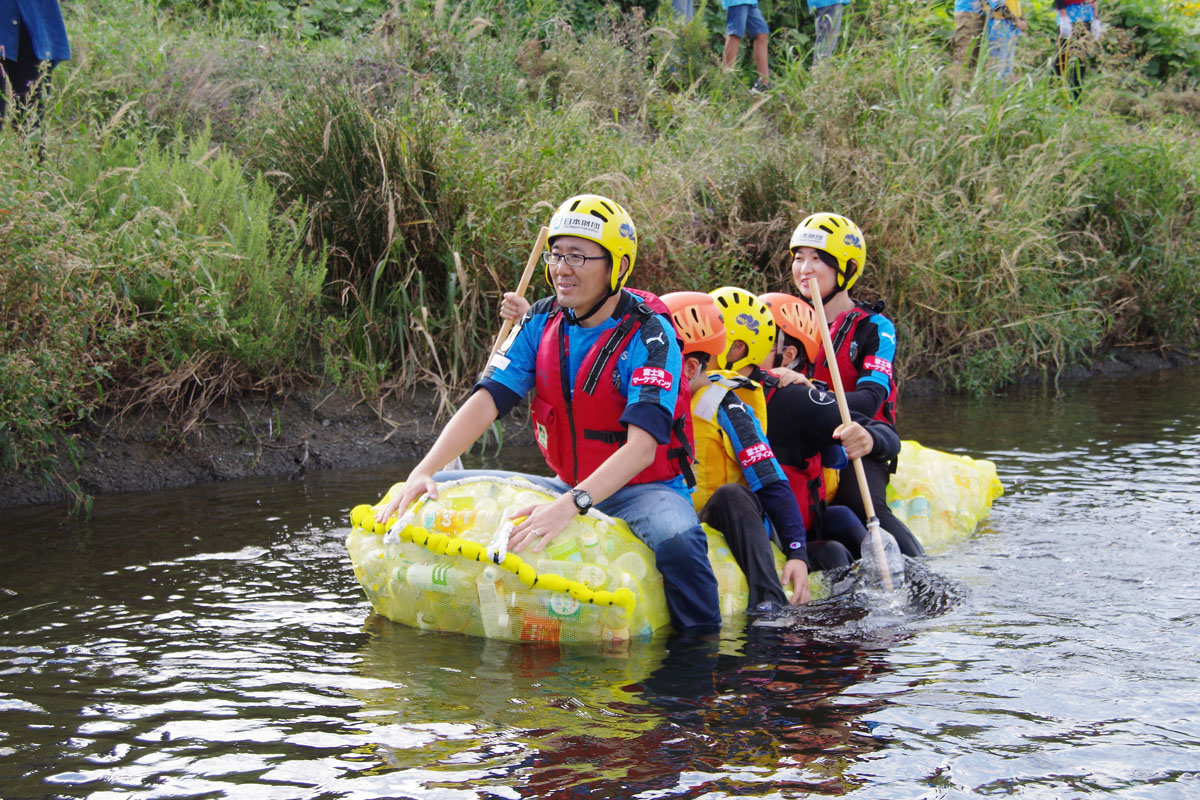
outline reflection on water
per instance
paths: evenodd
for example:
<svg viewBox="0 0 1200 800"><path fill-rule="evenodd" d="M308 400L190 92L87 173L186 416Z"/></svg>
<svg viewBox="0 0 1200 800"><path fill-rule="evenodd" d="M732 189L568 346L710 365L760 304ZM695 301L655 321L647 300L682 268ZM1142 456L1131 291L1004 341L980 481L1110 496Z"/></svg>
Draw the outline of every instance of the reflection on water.
<svg viewBox="0 0 1200 800"><path fill-rule="evenodd" d="M665 791L672 796L690 796L689 784L713 786L740 784L820 792L842 786L842 764L883 745L858 718L883 698L848 705L833 701L849 687L889 668L881 656L852 643L813 643L792 633L773 629L726 640L674 637L617 654L578 648L534 647L472 640L415 631L372 617L362 663L363 674L381 680L378 688L355 693L375 726L400 734L398 742L380 740L373 758L393 772L379 788L440 773L437 786L461 785L463 766L471 765L474 790L526 797L564 796L570 792L600 797L626 797L648 791ZM430 710L436 709L438 724L429 724ZM415 753L413 736L421 737Z"/></svg>
<svg viewBox="0 0 1200 800"><path fill-rule="evenodd" d="M1199 370L1084 383L1062 394L1033 392L977 401L939 401L902 408L906 437L995 459L1008 490L978 535L912 569L906 606L893 612L846 597L805 609L786 626L727 630L719 640L659 639L619 652L518 646L412 630L370 615L345 557L346 514L354 504L374 500L403 469L311 474L306 482L250 481L171 492L98 498L91 522L65 519L55 507L6 513L0 567L0 795L7 800L53 797L335 798L706 797L971 797L1006 793L1035 798L1200 796L1200 726L1196 686L1200 671L1200 467Z"/></svg>

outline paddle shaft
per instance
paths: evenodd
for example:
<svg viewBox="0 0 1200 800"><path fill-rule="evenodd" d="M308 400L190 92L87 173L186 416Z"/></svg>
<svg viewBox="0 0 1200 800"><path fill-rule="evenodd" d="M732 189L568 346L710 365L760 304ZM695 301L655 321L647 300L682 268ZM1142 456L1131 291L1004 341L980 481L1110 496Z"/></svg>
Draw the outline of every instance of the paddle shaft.
<svg viewBox="0 0 1200 800"><path fill-rule="evenodd" d="M545 248L549 233L548 227L543 226L540 230L515 293L523 299L534 270L541 259L541 255ZM490 363L513 328L514 322L506 319L502 325L491 349L486 363Z"/></svg>
<svg viewBox="0 0 1200 800"><path fill-rule="evenodd" d="M808 278L810 292L827 361L838 408L843 425L850 425L851 418L829 329L824 310L820 291L816 277ZM864 469L860 458L854 458L852 461L862 500L873 553L879 565L881 581L886 591L892 591L893 587L879 530L880 524L875 512Z"/></svg>

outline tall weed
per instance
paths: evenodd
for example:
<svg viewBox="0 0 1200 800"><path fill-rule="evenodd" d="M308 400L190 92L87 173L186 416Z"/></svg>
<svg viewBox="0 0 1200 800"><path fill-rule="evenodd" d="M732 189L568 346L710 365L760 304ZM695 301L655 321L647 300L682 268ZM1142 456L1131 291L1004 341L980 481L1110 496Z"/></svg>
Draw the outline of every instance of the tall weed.
<svg viewBox="0 0 1200 800"><path fill-rule="evenodd" d="M114 121L62 154L53 138L49 157L62 161L46 171L19 134L0 132L0 159L5 177L0 194L1 321L0 381L0 457L7 468L61 476L73 427L105 411L118 415L156 404L172 410L183 434L197 425L208 405L239 391L276 385L313 370L314 336L320 331L319 300L324 273L322 256L300 252L306 216L302 207L281 213L274 193L262 179L248 181L237 159L204 137L161 145L154 138L144 144Z"/></svg>
<svg viewBox="0 0 1200 800"><path fill-rule="evenodd" d="M0 134L3 174L0 257L18 266L6 274L3 449L8 464L37 464L71 423L119 402L157 402L194 410L237 387L271 385L308 372L359 385L370 395L423 382L448 400L474 378L497 326L496 300L520 275L536 232L563 198L586 190L608 194L628 205L640 230L634 284L662 292L735 283L757 291L791 289L787 247L790 230L808 211L837 210L857 220L867 235L868 263L855 295L886 298L902 332L900 377L932 373L958 388L986 392L1024 371L1060 367L1117 344L1198 346L1196 93L1186 42L1159 68L1148 32L1177 23L1163 18L1122 31L1075 106L1045 66L1053 45L1053 14L1037 9L1021 46L1020 80L998 84L983 70L956 83L948 75L946 8L876 0L854 6L833 60L810 66L806 8L763 2L772 25L773 93L763 98L748 94L748 53L733 73L719 70L724 13L708 1L686 25L666 8L480 0L356 6L354 36L339 40L336 26L292 17L301 6L213 0L199 8L169 2L169 14L140 0L103 0L68 10L76 59L57 68L41 136L48 161L40 167L13 131ZM1146 77L1147 67L1175 74L1168 85ZM71 303L82 298L90 311L66 321ZM262 22L284 10L287 24ZM539 274L530 294L548 291Z"/></svg>

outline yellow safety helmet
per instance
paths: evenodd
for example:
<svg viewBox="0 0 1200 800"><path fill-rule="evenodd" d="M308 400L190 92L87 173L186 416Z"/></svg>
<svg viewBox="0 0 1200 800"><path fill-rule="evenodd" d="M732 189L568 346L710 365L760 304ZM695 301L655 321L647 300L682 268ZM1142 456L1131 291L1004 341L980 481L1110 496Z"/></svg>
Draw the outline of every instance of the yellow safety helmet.
<svg viewBox="0 0 1200 800"><path fill-rule="evenodd" d="M637 252L637 240L636 229L630 216L622 206L609 198L592 194L574 196L561 204L552 216L549 226L548 246L558 236L576 236L599 243L609 254L612 262L610 276L610 296L622 287L632 272ZM626 255L629 260L629 268L621 275L621 260ZM553 281L548 264L544 272L547 281L553 288Z"/></svg>
<svg viewBox="0 0 1200 800"><path fill-rule="evenodd" d="M792 235L789 248L794 258L797 248L810 247L826 252L837 261L837 291L848 291L855 283L865 268L866 258L865 240L861 231L853 221L841 215L823 212L813 214L802 220ZM856 268L851 271L849 265L850 260L855 260Z"/></svg>
<svg viewBox="0 0 1200 800"><path fill-rule="evenodd" d="M809 362L814 362L818 353L820 336L813 307L794 295L784 293L772 292L758 296L768 307L778 328L801 342Z"/></svg>
<svg viewBox="0 0 1200 800"><path fill-rule="evenodd" d="M683 355L702 351L718 359L722 355L726 340L726 332L721 313L713 297L702 292L690 291L682 291L662 295L660 298L667 307L676 331L684 342Z"/></svg>
<svg viewBox="0 0 1200 800"><path fill-rule="evenodd" d="M724 352L726 358L734 342L741 341L747 346L747 352L741 359L718 365L723 368L736 371L747 365L756 365L764 360L774 347L777 331L775 322L766 304L753 294L743 289L735 287L723 287L710 292L721 312L726 332Z"/></svg>

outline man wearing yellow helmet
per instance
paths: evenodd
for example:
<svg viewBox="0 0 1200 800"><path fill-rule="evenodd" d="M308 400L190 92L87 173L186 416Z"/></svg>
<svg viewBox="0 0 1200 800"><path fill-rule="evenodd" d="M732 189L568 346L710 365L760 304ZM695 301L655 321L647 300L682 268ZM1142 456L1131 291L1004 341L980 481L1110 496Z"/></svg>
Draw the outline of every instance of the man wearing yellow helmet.
<svg viewBox="0 0 1200 800"><path fill-rule="evenodd" d="M897 340L895 324L883 314L883 300L872 304L855 302L848 292L862 275L866 262L866 247L863 233L854 222L839 214L815 213L802 220L791 237L792 275L801 298L811 303L809 278L816 278L835 352L829 355L821 345L803 376L784 376L783 383L794 377L809 385L810 379L824 389L830 385L829 359L836 359L850 410L895 428L897 388L893 372ZM895 471L897 449L892 453L879 453L863 460L872 501L882 527L894 536L905 556L923 555L923 548L905 525L890 512L885 495L890 473ZM836 503L850 508L863 520L866 516L856 480L839 481Z"/></svg>
<svg viewBox="0 0 1200 800"><path fill-rule="evenodd" d="M564 202L551 218L545 277L555 294L535 302L493 359L470 397L448 423L427 455L410 473L403 491L376 516L382 522L424 493L437 497L436 477L448 481L454 474L437 472L471 447L492 423L532 391L531 408L537 444L556 477L521 476L559 495L555 501L519 510L509 544L514 553L531 544L538 553L577 515L594 508L623 520L655 554L673 624L680 630L712 629L721 625L717 586L707 555L707 541L691 504L686 478L690 475L689 390L678 378L683 364L679 345L662 303L651 294L623 288L636 262L637 234L631 218L620 204L599 195L579 195Z"/></svg>

